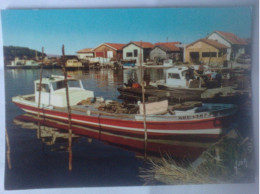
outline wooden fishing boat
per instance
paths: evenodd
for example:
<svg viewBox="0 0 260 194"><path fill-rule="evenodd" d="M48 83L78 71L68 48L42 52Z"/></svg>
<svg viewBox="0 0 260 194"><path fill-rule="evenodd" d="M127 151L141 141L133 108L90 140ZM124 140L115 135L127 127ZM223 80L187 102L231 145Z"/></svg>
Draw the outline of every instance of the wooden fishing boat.
<svg viewBox="0 0 260 194"><path fill-rule="evenodd" d="M190 71L188 67L183 66L179 67L175 67L171 68L166 71L166 79L164 80L158 80L155 84L159 89L163 89L173 91L176 93L181 93L187 95L194 95L201 96L199 95L207 89L202 87L201 86L201 81L199 77L196 77L189 75L190 78L187 82L187 74L191 72Z"/></svg>
<svg viewBox="0 0 260 194"><path fill-rule="evenodd" d="M194 107L188 110L175 110L170 107L166 107L165 111L160 110L157 114L156 111L152 111L153 114L146 113L146 126L148 138L161 137L171 138L179 136L185 137L189 136L193 138L200 137L209 137L218 138L228 123L228 118L234 114L236 110L236 106L229 104L204 104L200 107ZM98 108L103 104L107 104L108 102L101 98L94 97L94 92L84 89L81 81L69 77L68 81L69 99L71 107L71 122L74 124L90 127L97 131L105 131L120 134L127 134L131 136L136 136L143 137L145 132L144 125L144 115L137 112L133 114L121 113L120 114L107 112ZM40 81L39 79L34 82L35 88L35 93L27 95L13 97L12 100L18 107L29 113L39 115L43 117L63 121L68 121L65 81L63 76L54 76L42 79L42 86L39 87ZM39 91L40 87L41 91L40 105L38 109ZM154 110L159 109L160 103L159 105L153 104ZM82 103L84 100L89 102L86 104ZM139 110L143 105L139 103ZM164 103L168 104L167 99Z"/></svg>

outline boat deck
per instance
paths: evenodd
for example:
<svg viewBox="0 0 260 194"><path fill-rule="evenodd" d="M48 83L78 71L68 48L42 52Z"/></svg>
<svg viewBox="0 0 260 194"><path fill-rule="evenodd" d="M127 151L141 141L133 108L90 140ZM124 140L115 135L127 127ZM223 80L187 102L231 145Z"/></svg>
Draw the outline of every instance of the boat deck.
<svg viewBox="0 0 260 194"><path fill-rule="evenodd" d="M154 120L169 121L178 120L183 116L188 116L193 119L197 119L196 115L202 118L210 117L214 116L220 116L227 115L231 113L235 110L235 107L231 107L231 105L219 106L215 104L207 104L207 107L199 106L197 108L197 102L192 102L194 103L183 105L185 104L179 104L186 107L177 107L176 105L168 107L168 111L163 114L146 115L147 121L156 121ZM105 103L97 101L98 102L82 105L75 105L71 106L71 113L73 114L89 116L98 117L100 116L113 119L136 120L143 120L143 115L139 114L131 114L121 113L113 112L115 113L108 112L104 110L99 110L100 106ZM41 106L42 109L59 111L60 112L67 113L67 107L60 107L49 105ZM37 103L35 101L35 95L26 95L24 96L18 96L35 105L32 106L37 107Z"/></svg>
<svg viewBox="0 0 260 194"><path fill-rule="evenodd" d="M75 105L71 106L71 112L74 114L87 115L91 116L95 116L100 115L113 118L118 117L116 118L133 119L135 118L134 113L133 115L127 114L116 114L98 110L100 103L98 102L95 103L90 105ZM35 97L35 95L34 94L30 94L30 95L19 96L25 100L36 104ZM53 110L56 110L62 112L67 112L67 107L63 107L51 106ZM51 107L49 106L45 106L45 108Z"/></svg>

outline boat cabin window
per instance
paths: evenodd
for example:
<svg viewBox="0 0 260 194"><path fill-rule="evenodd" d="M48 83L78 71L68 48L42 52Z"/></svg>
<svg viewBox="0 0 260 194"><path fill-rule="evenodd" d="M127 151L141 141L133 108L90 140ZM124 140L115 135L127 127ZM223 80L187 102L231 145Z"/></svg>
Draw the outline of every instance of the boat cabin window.
<svg viewBox="0 0 260 194"><path fill-rule="evenodd" d="M52 84L53 88L53 90L56 90L60 89L65 88L65 82L63 81L59 81L55 82Z"/></svg>
<svg viewBox="0 0 260 194"><path fill-rule="evenodd" d="M41 92L50 92L50 89L48 84L41 84ZM37 91L40 91L40 83L37 83L36 86L37 87Z"/></svg>
<svg viewBox="0 0 260 194"><path fill-rule="evenodd" d="M185 77L186 76L187 70L183 71L182 72L182 76Z"/></svg>
<svg viewBox="0 0 260 194"><path fill-rule="evenodd" d="M53 83L52 86L53 84L53 90L58 90L66 87L65 82L63 79L62 81L58 81ZM81 86L80 87L80 82L77 80L68 80L68 87L75 87L80 88Z"/></svg>
<svg viewBox="0 0 260 194"><path fill-rule="evenodd" d="M168 73L168 78L173 79L180 79L180 75L177 73Z"/></svg>
<svg viewBox="0 0 260 194"><path fill-rule="evenodd" d="M75 87L80 88L81 86L80 87L80 82L77 80L68 80L68 86L71 87Z"/></svg>

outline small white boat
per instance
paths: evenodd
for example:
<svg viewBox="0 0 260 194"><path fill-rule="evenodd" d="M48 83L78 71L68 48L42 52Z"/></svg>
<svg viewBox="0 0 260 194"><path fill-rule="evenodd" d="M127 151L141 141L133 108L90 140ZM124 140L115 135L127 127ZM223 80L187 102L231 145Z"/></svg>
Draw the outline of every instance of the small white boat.
<svg viewBox="0 0 260 194"><path fill-rule="evenodd" d="M126 69L131 69L136 68L136 60L122 60L121 63L123 64L123 68Z"/></svg>
<svg viewBox="0 0 260 194"><path fill-rule="evenodd" d="M189 79L189 81L187 81L186 77L189 70L189 68L187 67L182 66L178 67L174 67L167 70L166 71L166 79L164 80L158 80L156 83L158 88L163 89L172 90L178 92L184 91L187 95L188 93L188 92L201 94L202 92L206 90L206 88L202 88L201 85L201 80L195 76L194 79ZM196 84L192 84L195 83L196 81Z"/></svg>

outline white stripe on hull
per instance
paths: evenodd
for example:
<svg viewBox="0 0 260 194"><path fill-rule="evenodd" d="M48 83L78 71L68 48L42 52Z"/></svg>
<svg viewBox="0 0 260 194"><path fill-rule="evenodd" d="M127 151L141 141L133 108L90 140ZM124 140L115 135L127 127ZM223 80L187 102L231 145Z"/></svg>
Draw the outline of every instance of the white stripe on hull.
<svg viewBox="0 0 260 194"><path fill-rule="evenodd" d="M203 129L195 130L191 129L179 130L170 130L152 129L147 129L147 132L152 133L171 134L200 134L215 135L219 135L221 132L221 128L215 128L211 129ZM76 119L72 119L72 121L73 121L87 125L93 125L103 127L108 127L116 129L120 129L125 130L137 132L144 132L144 129L136 128L125 127L112 125L106 124L97 123L93 122L80 120ZM64 120L67 120L67 118L59 116L51 115L53 114L40 113L41 115L52 118L56 118ZM34 114L38 114L38 112L25 109L22 109L25 111Z"/></svg>

